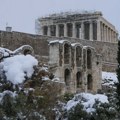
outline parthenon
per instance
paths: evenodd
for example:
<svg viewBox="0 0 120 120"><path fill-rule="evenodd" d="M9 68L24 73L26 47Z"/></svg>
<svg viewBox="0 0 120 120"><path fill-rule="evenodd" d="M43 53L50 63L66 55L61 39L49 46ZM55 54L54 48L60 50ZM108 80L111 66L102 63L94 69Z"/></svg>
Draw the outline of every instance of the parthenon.
<svg viewBox="0 0 120 120"><path fill-rule="evenodd" d="M118 34L118 33L114 26L110 23L104 18L103 17L101 12L97 11L95 12L89 12L77 13L73 13L65 12L67 13L54 14L50 15L47 17L39 18L38 20L40 23L40 30L39 34L44 35L51 36L62 37L66 37L79 38L85 40L96 41L94 40L105 42L110 42L114 43L117 42Z"/></svg>

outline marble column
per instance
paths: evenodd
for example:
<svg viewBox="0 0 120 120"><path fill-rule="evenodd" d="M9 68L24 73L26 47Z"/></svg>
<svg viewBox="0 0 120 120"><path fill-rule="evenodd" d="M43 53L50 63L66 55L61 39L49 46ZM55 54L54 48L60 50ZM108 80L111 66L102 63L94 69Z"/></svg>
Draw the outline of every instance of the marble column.
<svg viewBox="0 0 120 120"><path fill-rule="evenodd" d="M64 37L67 37L67 23L64 23Z"/></svg>
<svg viewBox="0 0 120 120"><path fill-rule="evenodd" d="M114 42L114 31L112 29L112 42Z"/></svg>
<svg viewBox="0 0 120 120"><path fill-rule="evenodd" d="M101 41L100 38L101 40L101 36L100 27L100 20L97 20L97 41Z"/></svg>
<svg viewBox="0 0 120 120"><path fill-rule="evenodd" d="M81 39L84 39L84 22L82 20L81 25Z"/></svg>
<svg viewBox="0 0 120 120"><path fill-rule="evenodd" d="M59 37L59 24L56 24L56 37Z"/></svg>
<svg viewBox="0 0 120 120"><path fill-rule="evenodd" d="M103 25L102 21L100 25L101 29L101 41L103 41Z"/></svg>
<svg viewBox="0 0 120 120"><path fill-rule="evenodd" d="M75 38L76 38L76 25L74 21L72 24L73 27L72 32L72 37Z"/></svg>
<svg viewBox="0 0 120 120"><path fill-rule="evenodd" d="M50 32L51 28L50 30L50 24L48 27L47 35L50 36Z"/></svg>
<svg viewBox="0 0 120 120"><path fill-rule="evenodd" d="M108 33L108 27L106 25L106 41L109 42Z"/></svg>
<svg viewBox="0 0 120 120"><path fill-rule="evenodd" d="M89 37L92 42L93 40L93 22L92 21L88 22L90 23L90 28L89 33L90 31L90 37Z"/></svg>
<svg viewBox="0 0 120 120"><path fill-rule="evenodd" d="M40 35L44 35L44 26L40 26Z"/></svg>

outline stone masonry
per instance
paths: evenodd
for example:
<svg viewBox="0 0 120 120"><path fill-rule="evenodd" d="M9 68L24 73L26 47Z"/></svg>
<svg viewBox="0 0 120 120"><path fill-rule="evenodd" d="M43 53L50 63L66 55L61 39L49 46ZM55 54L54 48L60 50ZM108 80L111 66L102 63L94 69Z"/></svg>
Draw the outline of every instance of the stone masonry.
<svg viewBox="0 0 120 120"><path fill-rule="evenodd" d="M38 19L38 22L40 22L40 29L38 29L38 33L41 35L37 35L12 31L0 31L0 46L7 48L11 50L14 50L23 45L31 45L34 50L35 55L39 60L41 62L49 65L50 71L56 76L60 78L61 82L65 83L65 87L63 89L64 92L72 92L72 93L84 91L87 92L97 92L101 87L101 72L104 71L115 72L117 64L116 58L117 56L117 47L118 33L113 25L104 19L101 12L93 12L91 13L87 12L82 13L66 13L50 15L50 16Z"/></svg>
<svg viewBox="0 0 120 120"><path fill-rule="evenodd" d="M101 12L95 11L97 12L93 12L75 13L70 13L54 14L47 17L41 18L38 19L38 22L40 22L40 30L39 34L44 35L50 36L63 37L63 36L66 37L79 38L79 39L95 41L110 42L112 43L117 42L118 34L118 33L114 26L110 23L104 18L103 17Z"/></svg>
<svg viewBox="0 0 120 120"><path fill-rule="evenodd" d="M95 49L89 46L84 46L79 43L72 43L66 40L55 40L50 42L50 46L49 57L50 57L49 61L49 65L50 71L58 77L60 78L61 82L65 82L65 92L70 92L74 93L79 92L92 92L94 93L101 89L101 75L102 67L101 60L101 56L96 53Z"/></svg>

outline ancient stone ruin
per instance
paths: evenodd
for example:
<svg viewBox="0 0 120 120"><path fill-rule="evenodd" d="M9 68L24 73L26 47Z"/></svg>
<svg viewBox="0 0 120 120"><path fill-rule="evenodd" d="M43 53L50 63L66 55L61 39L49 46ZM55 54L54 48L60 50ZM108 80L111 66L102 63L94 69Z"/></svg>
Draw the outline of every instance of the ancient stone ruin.
<svg viewBox="0 0 120 120"><path fill-rule="evenodd" d="M32 46L32 49L30 46L27 50L23 48L21 51L24 55L31 52L33 47L35 55L39 61L43 63L48 64L51 74L52 72L55 76L59 77L61 82L64 83L63 92L70 92L74 93L79 92L98 92L101 88L101 72L104 71L115 72L117 65L116 56L117 58L117 49L118 33L114 26L103 17L102 13L97 11L93 12L88 12L86 11L81 13L77 12L69 13L69 12L57 14L53 14L45 17L40 18L36 21L40 24L38 24L37 35L12 31L0 31L0 46L7 48L11 50L15 50L22 45L27 45L27 44Z"/></svg>

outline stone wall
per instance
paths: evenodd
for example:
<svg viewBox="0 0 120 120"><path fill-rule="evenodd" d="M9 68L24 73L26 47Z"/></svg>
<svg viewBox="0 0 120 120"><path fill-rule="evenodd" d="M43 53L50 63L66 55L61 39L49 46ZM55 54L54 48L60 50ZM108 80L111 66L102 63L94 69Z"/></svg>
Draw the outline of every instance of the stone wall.
<svg viewBox="0 0 120 120"><path fill-rule="evenodd" d="M23 45L31 45L33 48L36 55L38 55L38 59L40 55L41 56L45 56L44 60L49 54L49 41L59 39L59 40L61 39L68 40L72 43L76 42L80 43L85 46L91 46L96 48L97 54L101 54L102 55L103 71L115 71L117 64L117 59L116 61L117 53L117 43L113 43L97 41L83 40L78 39L74 38L63 37L63 38L47 36L35 35L26 33L16 32L13 31L13 32L0 31L0 46L7 48L11 50L14 50L19 47Z"/></svg>
<svg viewBox="0 0 120 120"><path fill-rule="evenodd" d="M0 46L3 47L7 48L11 50L14 50L22 46L23 45L29 45L33 47L35 54L39 55L40 56L48 56L49 52L49 48L47 40L48 38L49 37L39 36L31 34L16 32L13 31L13 32L0 31Z"/></svg>

